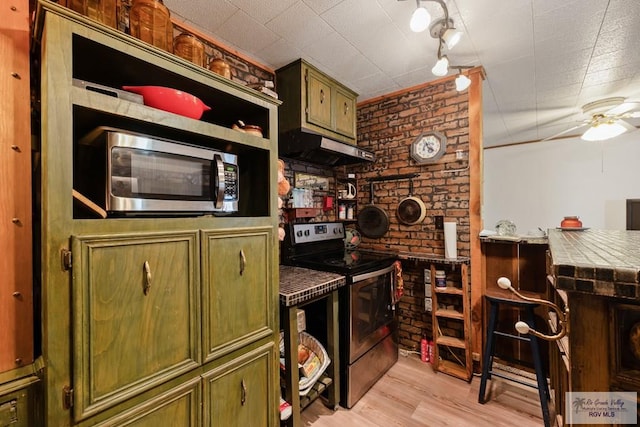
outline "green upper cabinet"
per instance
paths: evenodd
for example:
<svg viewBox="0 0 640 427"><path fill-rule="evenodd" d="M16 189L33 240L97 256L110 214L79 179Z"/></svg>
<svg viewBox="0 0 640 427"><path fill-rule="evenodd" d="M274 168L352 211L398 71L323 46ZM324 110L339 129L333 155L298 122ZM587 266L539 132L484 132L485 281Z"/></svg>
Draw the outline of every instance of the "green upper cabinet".
<svg viewBox="0 0 640 427"><path fill-rule="evenodd" d="M74 256L73 290L74 372L76 397L75 418L79 420L118 403L131 395L152 387L188 371L200 364L200 321L198 233L194 232L175 232L139 235L83 236L71 238Z"/></svg>
<svg viewBox="0 0 640 427"><path fill-rule="evenodd" d="M301 129L306 132L316 133L339 141L352 144L356 144L356 106L357 94L303 60L300 59L277 70L276 75L278 93L283 103L280 107L279 116L279 133L284 133Z"/></svg>
<svg viewBox="0 0 640 427"><path fill-rule="evenodd" d="M274 317L273 308L270 304L270 296L274 291L271 279L271 269L273 229L257 227L248 229L209 231L203 231L202 266L203 298L209 303L204 307L203 320L203 349L206 361L213 359L237 349L258 338L273 335L277 329L272 322Z"/></svg>

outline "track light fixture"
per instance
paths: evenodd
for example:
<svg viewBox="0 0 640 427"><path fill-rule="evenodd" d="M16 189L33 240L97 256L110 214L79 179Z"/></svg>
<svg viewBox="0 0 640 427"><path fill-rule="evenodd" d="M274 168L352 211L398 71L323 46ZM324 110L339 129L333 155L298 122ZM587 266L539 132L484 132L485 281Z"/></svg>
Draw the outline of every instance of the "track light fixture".
<svg viewBox="0 0 640 427"><path fill-rule="evenodd" d="M438 3L442 8L444 13L443 17L431 23L431 16L425 7L421 6L420 0L416 0L416 9L413 13L410 22L410 27L413 32L423 32L428 26L431 37L438 39L437 61L431 70L434 75L439 77L446 76L451 68L459 70L455 81L457 90L461 92L467 89L471 83L471 81L468 76L462 74L462 69L473 68L468 66L454 66L450 65L447 55L443 54L443 46L450 51L460 40L463 33L455 28L454 20L449 17L448 8L443 0L421 0L424 1L432 1Z"/></svg>
<svg viewBox="0 0 640 427"><path fill-rule="evenodd" d="M426 8L420 6L420 0L416 0L417 7L412 16L410 22L410 27L413 32L423 32L428 28L431 21L431 16Z"/></svg>

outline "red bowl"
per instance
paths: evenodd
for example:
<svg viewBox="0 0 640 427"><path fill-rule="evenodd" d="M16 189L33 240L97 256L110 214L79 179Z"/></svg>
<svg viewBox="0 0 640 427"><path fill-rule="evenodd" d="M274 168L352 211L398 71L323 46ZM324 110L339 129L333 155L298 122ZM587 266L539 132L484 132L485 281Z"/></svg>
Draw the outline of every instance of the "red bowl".
<svg viewBox="0 0 640 427"><path fill-rule="evenodd" d="M191 118L196 119L200 119L203 113L211 109L195 96L182 91L170 88L158 86L122 86L123 89L143 96L144 104L148 106Z"/></svg>

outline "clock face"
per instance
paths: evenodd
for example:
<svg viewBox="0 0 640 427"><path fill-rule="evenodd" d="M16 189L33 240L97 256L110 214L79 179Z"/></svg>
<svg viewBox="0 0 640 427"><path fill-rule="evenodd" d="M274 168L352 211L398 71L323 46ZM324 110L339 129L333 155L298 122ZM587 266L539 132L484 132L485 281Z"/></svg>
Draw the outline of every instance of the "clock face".
<svg viewBox="0 0 640 427"><path fill-rule="evenodd" d="M431 132L420 135L412 144L411 149L411 155L414 160L421 163L434 161L438 159L444 154L446 141L446 137L438 132Z"/></svg>

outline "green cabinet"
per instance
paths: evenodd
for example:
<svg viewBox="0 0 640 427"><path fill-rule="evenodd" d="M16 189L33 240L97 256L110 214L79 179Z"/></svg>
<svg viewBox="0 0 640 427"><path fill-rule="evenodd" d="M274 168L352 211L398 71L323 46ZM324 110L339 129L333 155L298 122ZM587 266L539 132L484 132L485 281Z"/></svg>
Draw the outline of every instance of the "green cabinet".
<svg viewBox="0 0 640 427"><path fill-rule="evenodd" d="M270 296L275 290L269 279L273 273L269 260L273 236L271 228L256 228L235 230L203 231L203 281L204 299L208 302L204 310L204 320L203 343L206 361L213 359L245 345L256 337L264 337L272 333L272 326L269 321L274 315L273 308L269 304Z"/></svg>
<svg viewBox="0 0 640 427"><path fill-rule="evenodd" d="M131 235L81 236L72 238L72 252L75 256L73 290L74 374L76 399L74 406L75 419L80 420L126 399L133 394L162 383L200 365L200 321L199 272L197 232L177 232L157 234Z"/></svg>
<svg viewBox="0 0 640 427"><path fill-rule="evenodd" d="M305 61L300 59L277 70L276 75L278 92L283 104L280 109L279 132L284 133L300 129L306 132L316 133L343 142L356 144L356 106L357 94L351 90L320 71Z"/></svg>
<svg viewBox="0 0 640 427"><path fill-rule="evenodd" d="M274 346L268 345L256 349L223 365L204 374L203 398L204 402L204 426L232 426L261 427L268 425L273 413L277 408L271 404L274 394L266 385L276 380L270 368L276 359Z"/></svg>
<svg viewBox="0 0 640 427"><path fill-rule="evenodd" d="M42 299L42 409L37 426L176 426L279 425L278 406L279 399L278 362L275 352L279 338L278 314L277 161L279 101L71 11L54 2L42 0L38 3L34 38L41 44L40 81L42 125L37 157L41 163L38 192L40 201L37 281ZM231 215L162 215L97 217L73 199L73 190L86 183L78 148L80 139L98 126L108 126L229 152L239 157L239 211ZM214 108L198 121L75 85L74 81L85 81L117 89L125 85L154 85L171 87L193 94ZM263 127L263 138L231 130L230 126L239 118ZM244 403L236 398L241 384L246 387Z"/></svg>

